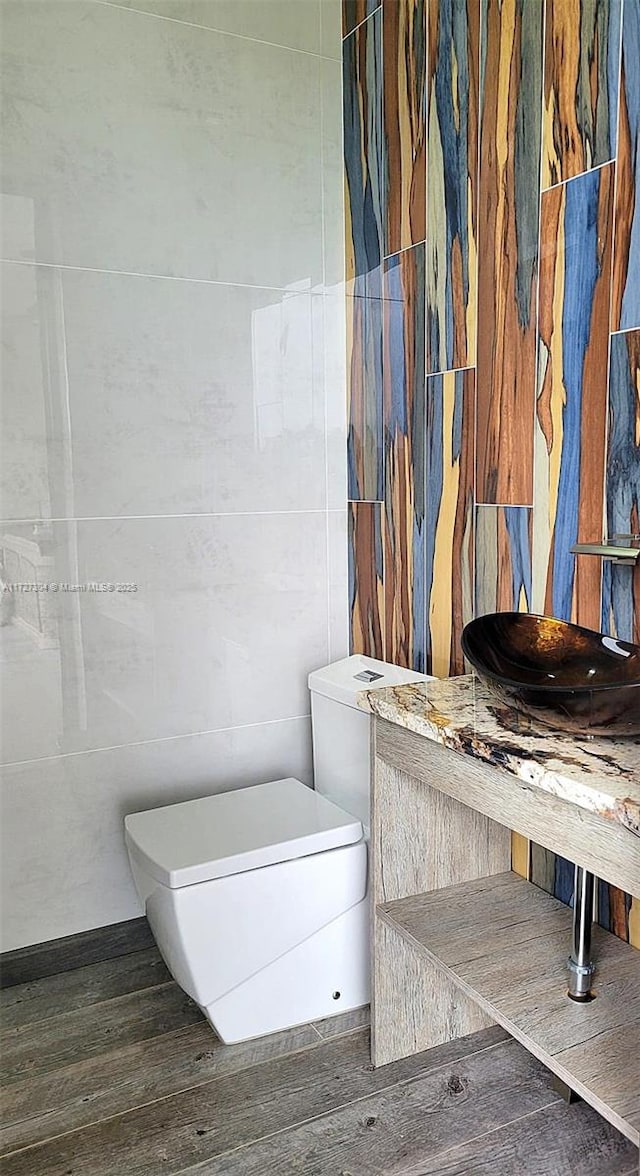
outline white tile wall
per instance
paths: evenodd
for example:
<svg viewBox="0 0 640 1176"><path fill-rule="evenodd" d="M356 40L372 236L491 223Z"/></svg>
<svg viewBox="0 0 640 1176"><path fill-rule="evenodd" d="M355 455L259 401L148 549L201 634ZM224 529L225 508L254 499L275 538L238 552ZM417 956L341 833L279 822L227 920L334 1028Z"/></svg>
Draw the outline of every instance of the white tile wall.
<svg viewBox="0 0 640 1176"><path fill-rule="evenodd" d="M0 697L4 887L3 951L139 914L124 853L121 822L124 812L291 773L311 782L307 671L347 652L345 409L339 3L329 0L4 0L0 13L4 99L2 222L2 420L0 536L5 582L136 584L136 591L4 593L0 598Z"/></svg>
<svg viewBox="0 0 640 1176"><path fill-rule="evenodd" d="M330 7L336 0L113 0L123 6L169 18L175 19L218 30L312 53L328 52L322 46L321 8ZM334 26L334 35L340 38L340 18L332 11L328 19ZM326 42L333 48L334 40Z"/></svg>
<svg viewBox="0 0 640 1176"><path fill-rule="evenodd" d="M7 356L4 378L10 382L3 413L2 518L32 518L48 507L54 518L325 508L325 471L324 372L313 373L314 341L322 359L321 336L313 337L312 296L273 290L4 263L2 267L3 346ZM58 383L54 405L46 412L40 359L57 305L64 320L65 365L48 373L47 384Z"/></svg>
<svg viewBox="0 0 640 1176"><path fill-rule="evenodd" d="M321 86L319 57L87 0L9 0L2 4L4 121L3 164L12 189L32 202L36 246L26 251L8 221L3 234L3 257L85 267L273 286L312 285L322 280Z"/></svg>
<svg viewBox="0 0 640 1176"><path fill-rule="evenodd" d="M125 814L292 774L310 784L311 741L308 717L210 733L34 762L5 769L2 809L3 825L20 833L6 839L1 864L0 912L6 948L132 918L143 914L130 875L122 833L122 822Z"/></svg>

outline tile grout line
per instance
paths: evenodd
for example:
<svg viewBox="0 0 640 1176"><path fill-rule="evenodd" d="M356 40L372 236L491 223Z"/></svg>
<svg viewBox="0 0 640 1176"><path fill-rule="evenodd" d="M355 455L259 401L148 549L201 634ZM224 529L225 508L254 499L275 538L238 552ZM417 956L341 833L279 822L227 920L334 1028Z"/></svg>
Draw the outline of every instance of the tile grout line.
<svg viewBox="0 0 640 1176"><path fill-rule="evenodd" d="M609 498L609 469L611 430L611 373L614 301L617 224L617 206L619 171L618 164L618 156L620 133L620 110L622 103L622 59L624 20L624 4L621 4L618 52L618 107L616 113L616 148L613 163L613 189L611 197L611 248L609 282L608 327L606 366L606 386L602 486L602 504L601 533L605 540L608 535ZM600 560L599 603L599 620L601 628L605 629L604 609L605 605L605 575L609 576L609 610L613 602L614 572L611 564L605 569L605 562ZM601 887L596 886L596 910L600 919ZM607 618L607 625L611 618Z"/></svg>
<svg viewBox="0 0 640 1176"><path fill-rule="evenodd" d="M529 598L526 603L529 611L535 610L533 601L537 547L536 540L536 514L535 509L538 466L539 441L538 398L541 391L539 387L540 371L540 354L542 346L540 304L542 236L543 182L545 159L545 75L547 60L547 4L542 7L541 24L540 125L540 141L538 167L538 213L535 274L536 288L533 393L531 422L532 426L531 441L532 446L531 459L531 504L526 508L531 511L526 521L529 552ZM512 832L511 841L511 860L513 866L514 840ZM531 838L527 839L529 862L531 857ZM519 610L519 601L513 600L512 607ZM546 556L547 571L550 552ZM526 582L524 586L526 597Z"/></svg>
<svg viewBox="0 0 640 1176"><path fill-rule="evenodd" d="M322 369L323 423L323 432L325 532L326 636L328 662L332 662L331 649L331 574L329 508L329 474L328 470L329 456L328 442L327 371L326 345L327 339L325 305L325 299L323 295L320 308ZM326 156L325 133L325 79L320 66L319 76L320 122L321 238L322 270L322 288L326 291L326 283L325 178ZM317 376L318 366L317 343L314 319L312 308L311 336L312 354L312 382ZM322 15L320 18L322 40Z"/></svg>
<svg viewBox="0 0 640 1176"><path fill-rule="evenodd" d="M521 509L530 510L534 509L533 503L507 503L493 502L489 503L485 502L476 502L476 509L510 509L519 510Z"/></svg>
<svg viewBox="0 0 640 1176"><path fill-rule="evenodd" d="M618 52L618 104L616 122L616 147L613 163L614 170L612 202L612 226L610 287L609 310L609 340L607 370L607 410L609 409L610 391L611 344L611 335L623 333L622 329L613 330L615 264L616 258L617 216L617 206L619 171L618 162L621 122L623 66L624 2L621 6ZM608 440L609 424L607 418L605 441L605 492L603 525L606 527L607 512L606 507L606 499L608 452ZM622 310L622 298L620 304L620 313Z"/></svg>
<svg viewBox="0 0 640 1176"><path fill-rule="evenodd" d="M295 715L226 727L207 729L199 731L179 733L150 739L133 741L128 743L109 745L66 752L15 761L10 761L0 764L0 768L18 767L33 764L62 760L74 757L101 753L170 742L176 740L205 737L204 736L223 734L235 731L242 731L255 727L262 727L306 720L311 718L310 713L300 715Z"/></svg>
<svg viewBox="0 0 640 1176"><path fill-rule="evenodd" d="M478 554L477 550L478 494L478 399L479 317L480 251L479 247L480 229L480 193L482 122L484 92L482 85L483 22L480 14L477 44L477 52L474 64L477 68L476 113L477 126L475 148L475 201L472 224L475 228L475 262L474 283L475 312L473 316L474 343L473 354L473 375L472 448L471 497L469 549L470 553L469 560L470 570L469 599L470 621L477 616L477 576ZM463 654L462 661L463 670L467 671L468 665ZM467 356L470 350L467 339ZM471 194L474 186L470 183Z"/></svg>
<svg viewBox="0 0 640 1176"><path fill-rule="evenodd" d="M416 249L421 245L426 246L427 242L427 237L425 236L419 240L402 247L388 254L383 254L382 260L387 261L399 255L407 252L412 249Z"/></svg>
<svg viewBox="0 0 640 1176"><path fill-rule="evenodd" d="M68 524L90 522L118 522L160 520L210 518L244 518L299 515L316 515L328 513L341 513L342 507L312 507L298 509L233 511L221 512L215 511L154 514L67 516L36 516L24 518L9 517L0 519L1 525L24 525L41 523L50 524Z"/></svg>
<svg viewBox="0 0 640 1176"><path fill-rule="evenodd" d="M566 184L590 174L603 168L616 161L615 156L599 164L591 167L579 172L572 176L568 176L545 188L541 187L541 194L554 190ZM543 147L541 144L541 149L543 152Z"/></svg>
<svg viewBox="0 0 640 1176"><path fill-rule="evenodd" d="M620 328L614 331L609 332L611 336L621 335L640 331L640 322L638 325L625 328Z"/></svg>
<svg viewBox="0 0 640 1176"><path fill-rule="evenodd" d="M181 282L218 287L257 290L285 294L291 297L304 296L308 297L321 295L323 291L316 286L302 289L264 284L236 282L182 275L156 273L76 265L66 263L42 261L31 259L0 257L0 264L24 266L34 268L46 268L72 272L99 274L153 280ZM92 0L96 3L105 3L107 0Z"/></svg>
<svg viewBox="0 0 640 1176"><path fill-rule="evenodd" d="M481 10L478 29L477 60L478 77L476 98L477 102L476 159L476 179L475 220L476 237L475 244L475 312L474 321L475 343L475 354L473 392L474 396L473 409L473 454L472 477L470 600L471 620L478 616L478 501L479 477L478 473L479 453L478 421L479 417L479 301L480 277L480 202L482 159L482 135L485 82L482 66L487 32Z"/></svg>
<svg viewBox="0 0 640 1176"><path fill-rule="evenodd" d="M345 41L356 32L382 8L382 0L378 0L378 3L376 7L346 34L341 37L343 45Z"/></svg>
<svg viewBox="0 0 640 1176"><path fill-rule="evenodd" d="M205 25L145 9L141 9L131 5L125 5L118 3L114 0L92 0L92 2L106 8L110 8L189 28L193 28L242 41L274 48L304 56L334 61L338 59L321 53L317 53L312 50L282 44L211 26Z"/></svg>

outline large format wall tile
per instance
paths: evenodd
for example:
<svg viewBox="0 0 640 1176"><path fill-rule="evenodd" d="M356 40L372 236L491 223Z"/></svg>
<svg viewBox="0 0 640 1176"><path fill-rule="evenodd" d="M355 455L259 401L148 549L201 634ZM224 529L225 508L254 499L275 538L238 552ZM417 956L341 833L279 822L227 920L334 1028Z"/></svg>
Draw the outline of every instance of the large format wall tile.
<svg viewBox="0 0 640 1176"><path fill-rule="evenodd" d="M3 288L0 579L41 589L0 594L1 751L7 761L2 782L3 951L141 914L125 854L122 820L126 812L290 775L313 782L307 672L348 652L344 276L340 0L28 0L0 4L3 96L2 267ZM89 581L105 585L101 592L62 590ZM137 592L108 591L108 582L137 585Z"/></svg>
<svg viewBox="0 0 640 1176"><path fill-rule="evenodd" d="M616 155L616 144L619 80L621 0L578 0L566 1L546 0L545 66L543 127L542 186L546 188L608 161Z"/></svg>
<svg viewBox="0 0 640 1176"><path fill-rule="evenodd" d="M354 500L380 500L383 492L382 343L382 294L383 214L382 210L383 158L382 97L382 13L377 11L343 42L343 97L344 125L347 306L348 404L348 454L349 497Z"/></svg>
<svg viewBox="0 0 640 1176"><path fill-rule="evenodd" d="M320 0L321 48L321 53L328 57L341 61L342 53L342 0ZM299 8L299 0L294 0L294 1Z"/></svg>
<svg viewBox="0 0 640 1176"><path fill-rule="evenodd" d="M426 382L427 434L427 541L426 565L427 667L430 672L442 677L466 672L460 642L462 628L473 617L474 504L475 371L469 369L429 377Z"/></svg>
<svg viewBox="0 0 640 1176"><path fill-rule="evenodd" d="M428 132L427 333L427 371L434 373L475 363L476 351L477 274L476 269L477 233L478 90L479 80L479 0L429 0Z"/></svg>
<svg viewBox="0 0 640 1176"><path fill-rule="evenodd" d="M343 42L343 89L344 145L346 193L346 275L348 279L368 274L379 267L383 254L383 135L382 102L382 13L378 11Z"/></svg>
<svg viewBox="0 0 640 1176"><path fill-rule="evenodd" d="M634 897L611 885L600 881L598 888L598 923L615 934L619 937L640 947L640 898Z"/></svg>
<svg viewBox="0 0 640 1176"><path fill-rule="evenodd" d="M43 366L44 336L39 305L38 274L34 267L0 265L1 292L0 309L2 397L0 403L0 518L49 518L51 511L48 465L47 372Z"/></svg>
<svg viewBox="0 0 640 1176"><path fill-rule="evenodd" d="M530 508L478 506L476 512L475 574L475 616L497 611L530 611L532 594L531 578L531 544L532 512Z"/></svg>
<svg viewBox="0 0 640 1176"><path fill-rule="evenodd" d="M385 193L385 254L389 255L424 240L426 232L426 21L424 0L383 0L384 79Z"/></svg>
<svg viewBox="0 0 640 1176"><path fill-rule="evenodd" d="M597 923L621 938L640 947L640 900L607 883L600 880L597 889ZM530 864L529 877L532 882L566 903L572 903L574 884L574 864L534 843L530 843Z"/></svg>
<svg viewBox="0 0 640 1176"><path fill-rule="evenodd" d="M312 783L310 719L303 717L227 731L170 739L72 756L62 756L3 769L3 787L2 920L2 951L137 917L143 913L131 876L122 832L125 814L290 776ZM8 834L18 827L25 832L19 839ZM47 879L55 879L43 899Z"/></svg>
<svg viewBox="0 0 640 1176"><path fill-rule="evenodd" d="M380 6L382 0L342 0L342 23L343 37L348 34L361 23Z"/></svg>
<svg viewBox="0 0 640 1176"><path fill-rule="evenodd" d="M384 428L385 436L384 541L385 659L423 672L425 665L425 502L426 480L425 458L426 432L425 405L425 302L424 245L420 244L386 260L384 279Z"/></svg>
<svg viewBox="0 0 640 1176"><path fill-rule="evenodd" d="M613 165L606 165L542 194L540 297L540 384L537 403L536 455L536 502L534 543L535 609L597 629L600 621L600 562L590 557L573 558L568 552L573 542L601 542L603 527L603 498L607 389L607 365L603 360L608 348L613 180Z"/></svg>
<svg viewBox="0 0 640 1176"><path fill-rule="evenodd" d="M353 648L376 652L381 640L388 656L422 665L421 650L409 640L426 626L426 668L440 674L464 672L458 633L472 613L515 609L564 615L621 637L640 639L640 572L569 554L573 541L599 540L604 531L639 531L640 330L640 6L632 0L427 0L427 228L425 245L427 485L424 514L425 590L416 591L416 549L411 528L420 442L401 415L411 399L397 374L407 345L407 306L387 306L384 359L378 362L381 325L378 272L378 233L365 234L359 201L360 271L353 260L348 273L376 273L361 289L361 319L368 327L352 400L351 491L355 497L384 498L383 504L354 504L362 512L351 560ZM397 36L416 11L416 0L384 0L384 74L387 85L387 146L386 177L391 202L381 210L392 229L391 245L415 254L408 165L414 163L414 122L398 119L396 93L416 99L416 44ZM574 885L572 864L514 834L512 848L513 867L568 902ZM640 945L640 902L601 884L598 919L617 934ZM403 390L393 399L394 427L381 445L381 387ZM371 94L380 90L377 56L359 123L373 126ZM357 132L361 158L371 158L373 139ZM396 278L411 263L393 259ZM609 439L606 510L604 494L607 435ZM381 619L379 600L383 581L387 606ZM609 331L621 329L612 342L609 386ZM539 215L542 170L542 240ZM613 189L617 192L613 234Z"/></svg>
<svg viewBox="0 0 640 1176"><path fill-rule="evenodd" d="M328 583L328 602L329 636L328 662L333 662L348 656L350 640L350 617L345 605L349 592L348 508L344 507L339 510L330 510L327 515Z"/></svg>
<svg viewBox="0 0 640 1176"><path fill-rule="evenodd" d="M325 500L324 377L313 371L314 342L319 351L323 340L312 327L312 296L241 287L7 264L3 265L11 339L6 375L12 388L4 410L10 415L9 437L23 470L21 483L15 479L13 463L6 469L5 517L46 517L49 498L55 518L322 508Z"/></svg>
<svg viewBox="0 0 640 1176"><path fill-rule="evenodd" d="M477 449L479 502L512 505L531 505L533 486L533 427L536 369L536 301L538 245L541 92L542 84L542 4L534 0L483 0L478 248L479 253L477 387L478 421Z"/></svg>
<svg viewBox="0 0 640 1176"><path fill-rule="evenodd" d="M534 843L530 843L531 856L529 878L533 883L567 904L571 903L573 895L575 868L573 863Z"/></svg>
<svg viewBox="0 0 640 1176"><path fill-rule="evenodd" d="M612 329L625 329L640 326L640 4L635 0L624 4L622 47L622 60L618 141L615 253L613 279Z"/></svg>
<svg viewBox="0 0 640 1176"><path fill-rule="evenodd" d="M343 154L342 77L341 60L321 60L320 67L322 102L322 152L324 289L330 289L344 282L345 266L344 200L345 194Z"/></svg>
<svg viewBox="0 0 640 1176"><path fill-rule="evenodd" d="M4 257L78 266L184 276L280 287L322 281L322 224L320 59L285 49L83 0L20 3L3 3L4 169L20 199L4 218ZM29 215L35 224L35 255L21 235Z"/></svg>
<svg viewBox="0 0 640 1176"><path fill-rule="evenodd" d="M619 937L640 946L640 900L599 879L597 890L596 922ZM575 868L572 862L534 843L527 843L530 848L529 880L567 904L571 904L573 899Z"/></svg>
<svg viewBox="0 0 640 1176"><path fill-rule="evenodd" d="M609 418L606 487L607 534L640 534L640 330L612 335L611 342L609 397ZM622 639L640 643L640 569L605 563L603 581L602 631Z"/></svg>
<svg viewBox="0 0 640 1176"><path fill-rule="evenodd" d="M352 653L360 653L384 660L385 650L384 644L383 545L383 507L381 503L365 502L351 502L349 506L349 588L351 639L350 648Z"/></svg>
<svg viewBox="0 0 640 1176"><path fill-rule="evenodd" d="M347 406L345 392L347 382L346 369L346 323L344 289L341 283L321 296L315 295L313 299L314 315L314 363L317 367L316 376L317 387L324 388L324 398L327 471L326 475L328 508L345 510L347 501L348 455L346 440L347 425L346 418ZM316 347L316 339L321 339L321 346ZM319 315L322 322L317 327ZM320 403L315 395L315 402Z"/></svg>
<svg viewBox="0 0 640 1176"><path fill-rule="evenodd" d="M350 500L382 500L384 485L383 417L383 327L382 266L367 275L356 277L353 284L354 294L348 294L346 300L348 416L348 492Z"/></svg>
<svg viewBox="0 0 640 1176"><path fill-rule="evenodd" d="M532 586L531 552L532 532L532 510L527 507L477 507L475 514L475 615L506 612L527 613L531 610Z"/></svg>
<svg viewBox="0 0 640 1176"><path fill-rule="evenodd" d="M40 549L51 556L44 577L48 582L137 584L137 591L51 592L16 598L9 623L0 628L0 646L5 662L2 749L5 762L292 717L308 713L307 672L328 661L327 526L324 512L254 515L114 520L54 524L39 540ZM36 542L17 527L1 527L3 550L29 555ZM40 620L33 614L34 600L48 611Z"/></svg>

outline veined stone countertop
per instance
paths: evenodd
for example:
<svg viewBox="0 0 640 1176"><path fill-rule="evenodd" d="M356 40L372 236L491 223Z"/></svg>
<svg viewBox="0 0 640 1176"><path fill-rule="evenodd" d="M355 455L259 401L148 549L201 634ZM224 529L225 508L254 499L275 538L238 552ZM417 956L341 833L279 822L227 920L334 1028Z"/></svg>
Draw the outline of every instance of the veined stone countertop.
<svg viewBox="0 0 640 1176"><path fill-rule="evenodd" d="M581 738L560 733L535 722L493 699L485 685L472 674L458 677L364 691L358 695L358 705L365 710L449 748L505 769L525 782L622 825L640 838L640 738Z"/></svg>

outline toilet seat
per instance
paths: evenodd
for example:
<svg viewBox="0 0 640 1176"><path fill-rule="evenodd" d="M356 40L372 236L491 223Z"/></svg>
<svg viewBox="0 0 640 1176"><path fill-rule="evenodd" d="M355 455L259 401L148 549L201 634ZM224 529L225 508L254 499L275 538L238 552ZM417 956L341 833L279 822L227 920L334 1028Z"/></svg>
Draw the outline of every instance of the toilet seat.
<svg viewBox="0 0 640 1176"><path fill-rule="evenodd" d="M158 882L172 890L288 861L359 842L363 835L361 822L296 779L288 778L129 815L125 820L126 842L133 859Z"/></svg>

